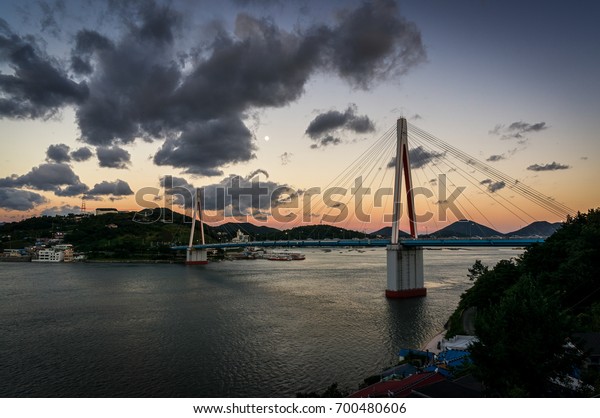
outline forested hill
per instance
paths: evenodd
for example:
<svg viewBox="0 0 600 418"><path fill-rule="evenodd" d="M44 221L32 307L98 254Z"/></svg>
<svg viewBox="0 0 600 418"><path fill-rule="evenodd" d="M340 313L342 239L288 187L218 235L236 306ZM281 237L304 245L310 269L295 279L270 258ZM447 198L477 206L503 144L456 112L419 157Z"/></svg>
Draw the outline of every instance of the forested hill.
<svg viewBox="0 0 600 418"><path fill-rule="evenodd" d="M600 373L580 366L585 351L576 333L600 332L600 208L572 217L542 244L531 246L518 260L503 260L491 269L478 262L468 272L475 284L462 295L459 305L449 322L448 336L464 332L464 312L476 312L475 333L479 340L472 348L475 372L487 386L489 394L497 396L555 396L556 384L574 370L582 368L581 378L590 386L582 386L581 395L598 394L600 389ZM573 343L581 349L574 349Z"/></svg>
<svg viewBox="0 0 600 418"><path fill-rule="evenodd" d="M7 223L0 226L1 248L22 248L31 246L41 239L50 239L59 236L66 242L74 245L76 252L92 252L99 256L104 254L113 258L150 258L172 258L173 252L169 249L174 245L184 245L188 243L191 223L191 218L164 208L151 211L108 213L96 216L92 215L43 216L26 219L19 222ZM248 223L231 222L215 226L205 225L206 242L230 241L239 230L253 240L322 239L348 239L370 237L363 232L349 230L329 225L315 225L294 227L284 230Z"/></svg>

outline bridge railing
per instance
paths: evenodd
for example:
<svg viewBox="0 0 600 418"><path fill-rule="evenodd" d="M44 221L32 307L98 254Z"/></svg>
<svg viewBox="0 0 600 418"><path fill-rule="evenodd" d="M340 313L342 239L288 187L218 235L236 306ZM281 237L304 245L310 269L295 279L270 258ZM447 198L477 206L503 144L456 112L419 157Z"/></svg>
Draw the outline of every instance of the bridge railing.
<svg viewBox="0 0 600 418"><path fill-rule="evenodd" d="M316 247L385 247L390 244L390 239L340 239L336 240L282 240L238 242L216 243L191 246L196 249L218 249L256 247L270 248L271 247ZM544 242L545 238L496 238L492 239L480 238L475 239L471 238L467 239L458 238L456 239L402 239L399 244L408 247L525 247ZM186 250L188 246L173 246L171 250Z"/></svg>

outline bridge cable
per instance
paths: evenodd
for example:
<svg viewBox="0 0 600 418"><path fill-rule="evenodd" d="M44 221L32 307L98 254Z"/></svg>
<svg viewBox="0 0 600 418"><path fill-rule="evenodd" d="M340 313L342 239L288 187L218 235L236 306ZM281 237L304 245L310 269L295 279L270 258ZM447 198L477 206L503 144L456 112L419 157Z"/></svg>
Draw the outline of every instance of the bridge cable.
<svg viewBox="0 0 600 418"><path fill-rule="evenodd" d="M395 126L389 129L376 141L366 150L363 152L349 165L339 174L326 185L324 190L329 190L336 181L339 186L345 185L347 181L352 180L368 162L373 160L376 156L381 155L381 151L389 147L389 145L395 133ZM321 200L318 204L316 212L318 212L325 207L325 203ZM298 216L293 223L297 225L303 221L304 216ZM298 210L304 214L304 204ZM328 215L333 208L329 208ZM310 214L310 219L312 219L312 213Z"/></svg>
<svg viewBox="0 0 600 418"><path fill-rule="evenodd" d="M521 221L526 223L527 221L520 216L507 206L500 201L494 197L493 192L489 193L482 186L481 182L475 177L470 173L458 165L453 164L453 169L464 179L483 192L483 194L487 196L511 213ZM502 195L496 195L506 201L509 205L513 206L518 209L533 220L535 220L535 218L511 202ZM424 143L413 137L413 141L418 143L426 149L434 151ZM448 158L443 161L448 165ZM494 229L497 228L488 220ZM468 196L467 198L464 194L463 196L468 200ZM475 179L474 183L471 179ZM482 214L485 217L486 216Z"/></svg>
<svg viewBox="0 0 600 418"><path fill-rule="evenodd" d="M350 182L356 179L359 173L362 173L366 167L371 167L368 171L365 176L365 178L369 178L375 167L379 166L383 163L385 163L384 156L389 152L392 147L390 143L393 136L390 136L390 140L387 141L387 143L383 143L383 146L378 148L377 152L374 152L368 160L364 161L364 164L357 168L361 171L356 172L354 179L352 178L349 179ZM348 194L348 202L353 198L353 194ZM368 186L370 188L376 176L375 175ZM358 203L362 204L363 196ZM350 217L345 224L346 224L350 221ZM351 190L352 185L353 184L349 184Z"/></svg>
<svg viewBox="0 0 600 418"><path fill-rule="evenodd" d="M359 163L355 164L347 173L342 179L341 183L339 183L337 187L345 188L347 185L351 185L352 180L354 180L363 169L363 167L368 166L372 166L373 164L381 154L383 150L389 147L389 143L393 135L392 131L385 139L385 141L380 142L377 146L372 148ZM336 209L336 207L329 207L329 210L325 213L329 216L332 210ZM350 199L351 195L347 198Z"/></svg>
<svg viewBox="0 0 600 418"><path fill-rule="evenodd" d="M438 138L426 132L413 125L409 125L410 128L424 139L431 143L436 145L467 164L496 179L504 182L508 187L517 191L518 193L552 213L562 218L575 212L572 209L554 200L532 188L473 157L446 143Z"/></svg>
<svg viewBox="0 0 600 418"><path fill-rule="evenodd" d="M366 188L367 189L371 190L373 185L377 179L378 175L383 171L383 173L381 176L381 180L378 187L381 188L382 183L386 176L388 170L387 163L395 152L395 144L392 144L392 146L388 146L380 155L380 157L374 162L377 164L372 164L370 169L364 178L369 178L370 175L375 168L378 167L378 172L374 175L369 183ZM364 200L367 195L363 194L355 203L355 207L361 207ZM352 219L350 216L344 224L344 228L346 228ZM374 208L374 200L371 200L371 204L370 209L373 210ZM382 170L382 166L386 168Z"/></svg>
<svg viewBox="0 0 600 418"><path fill-rule="evenodd" d="M534 201L539 205L552 212L563 216L571 210L565 206L554 201L550 198L525 185L517 180L503 173L467 154L461 151L423 131L422 137L427 140L437 145L465 163L478 169L496 180L506 181L509 187L518 190L523 197L530 196L529 200Z"/></svg>
<svg viewBox="0 0 600 418"><path fill-rule="evenodd" d="M479 208L477 205L476 205L467 197L463 195L465 199L486 221L490 225L495 229L492 223ZM466 213L469 219L473 219L473 217L467 208L457 199L456 204L462 212ZM440 168L439 168L435 158L430 162L439 172L439 173L435 173L432 168L426 165L432 172L434 176L440 173L444 173L444 171ZM441 159L440 161L448 167L451 171L455 171L455 167L449 163L447 159ZM458 188L458 186L453 182L452 178L448 177L447 176L447 180L452 187ZM414 137L411 141L419 143L417 142ZM439 196L438 201L439 203Z"/></svg>

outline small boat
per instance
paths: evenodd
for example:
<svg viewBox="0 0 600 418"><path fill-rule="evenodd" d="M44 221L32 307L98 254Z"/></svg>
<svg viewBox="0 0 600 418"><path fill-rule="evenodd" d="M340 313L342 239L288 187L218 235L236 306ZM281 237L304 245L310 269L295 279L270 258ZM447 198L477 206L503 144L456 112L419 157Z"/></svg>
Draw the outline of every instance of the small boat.
<svg viewBox="0 0 600 418"><path fill-rule="evenodd" d="M292 259L292 257L288 254L278 254L272 253L267 256L267 259L273 261L291 261Z"/></svg>

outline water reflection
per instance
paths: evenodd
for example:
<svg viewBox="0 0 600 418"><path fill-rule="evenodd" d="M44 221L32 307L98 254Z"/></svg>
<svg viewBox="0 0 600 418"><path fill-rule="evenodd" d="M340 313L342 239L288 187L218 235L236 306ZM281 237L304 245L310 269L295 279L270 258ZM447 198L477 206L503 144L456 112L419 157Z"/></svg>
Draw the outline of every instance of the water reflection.
<svg viewBox="0 0 600 418"><path fill-rule="evenodd" d="M8 265L0 271L0 329L1 333L0 396L145 396L210 397L293 396L300 391L322 390L334 382L353 390L366 377L392 364L400 347L420 347L441 328L456 305L461 292L471 285L466 276L466 269L478 258L489 264L507 256L506 252L480 249L462 252L433 251L426 253L425 267L428 296L420 299L390 300L385 298L385 251L380 250L363 253L308 251L306 261L279 263L262 260L213 263L200 268L175 265L80 264L66 265Z"/></svg>

